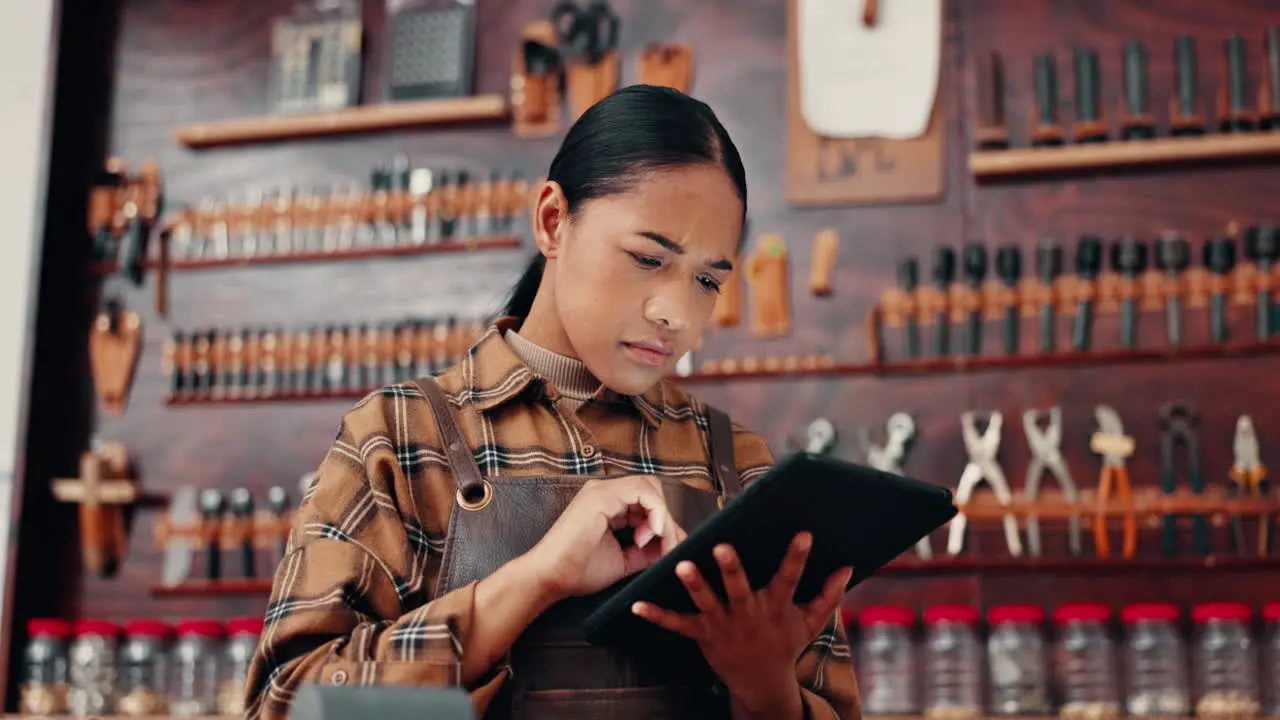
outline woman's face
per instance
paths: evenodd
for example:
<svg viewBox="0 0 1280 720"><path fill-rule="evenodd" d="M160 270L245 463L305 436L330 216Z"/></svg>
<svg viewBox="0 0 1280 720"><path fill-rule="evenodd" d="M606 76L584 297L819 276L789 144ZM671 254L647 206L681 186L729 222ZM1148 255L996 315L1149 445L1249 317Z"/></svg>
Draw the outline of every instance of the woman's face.
<svg viewBox="0 0 1280 720"><path fill-rule="evenodd" d="M576 216L559 227L557 252L547 271L554 272L555 302L565 335L578 357L606 387L623 394L641 394L672 371L674 364L689 350L696 348L722 288L733 272L739 272L737 254L742 228L743 205L730 178L718 165L708 164L653 171L626 193L603 197L583 203Z"/></svg>

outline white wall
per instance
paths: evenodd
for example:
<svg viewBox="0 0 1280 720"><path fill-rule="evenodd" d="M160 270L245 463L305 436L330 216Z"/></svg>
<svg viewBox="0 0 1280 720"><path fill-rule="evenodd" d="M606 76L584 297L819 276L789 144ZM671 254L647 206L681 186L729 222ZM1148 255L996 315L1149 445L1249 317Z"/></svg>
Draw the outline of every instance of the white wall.
<svg viewBox="0 0 1280 720"><path fill-rule="evenodd" d="M0 538L9 538L14 469L23 446L31 354L34 347L35 303L41 242L43 238L47 172L52 119L52 96L56 65L56 11L59 0L0 0L0 216L3 220L0 236ZM7 553L0 553L0 598L6 597Z"/></svg>

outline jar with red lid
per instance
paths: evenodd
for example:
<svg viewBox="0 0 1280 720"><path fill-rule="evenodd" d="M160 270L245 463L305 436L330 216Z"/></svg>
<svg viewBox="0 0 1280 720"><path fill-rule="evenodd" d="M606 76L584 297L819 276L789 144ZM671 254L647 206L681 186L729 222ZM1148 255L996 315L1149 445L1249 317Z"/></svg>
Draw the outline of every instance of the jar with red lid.
<svg viewBox="0 0 1280 720"><path fill-rule="evenodd" d="M1045 618L1044 609L1034 605L1005 605L989 608L987 616L990 632L987 642L988 667L991 691L990 712L996 715L1033 715L1048 714L1050 707L1048 672L1044 639L1042 630Z"/></svg>
<svg viewBox="0 0 1280 720"><path fill-rule="evenodd" d="M70 646L68 656L68 675L69 679L68 702L70 714L79 717L85 717L111 714L116 710L115 695L119 625L106 620L82 619L74 624L74 639Z"/></svg>
<svg viewBox="0 0 1280 720"><path fill-rule="evenodd" d="M118 711L121 716L143 717L163 714L166 706L168 659L168 646L172 631L164 621L151 619L134 619L124 625L125 640L122 644L119 658Z"/></svg>
<svg viewBox="0 0 1280 720"><path fill-rule="evenodd" d="M1122 611L1122 619L1126 629L1124 660L1127 682L1125 707L1129 715L1137 717L1183 717L1190 714L1187 653L1179 627L1182 617L1181 609L1177 605L1162 603L1141 603L1125 606Z"/></svg>
<svg viewBox="0 0 1280 720"><path fill-rule="evenodd" d="M1209 603L1196 606L1193 610L1195 629L1193 688L1196 699L1195 713L1200 718L1244 718L1256 716L1260 709L1257 675L1257 653L1250 631L1253 610L1247 605L1232 603Z"/></svg>
<svg viewBox="0 0 1280 720"><path fill-rule="evenodd" d="M228 620L226 627L227 638L224 653L217 701L219 714L226 716L244 716L245 684L250 663L256 651L260 635L264 626L264 619L257 617L245 617Z"/></svg>
<svg viewBox="0 0 1280 720"><path fill-rule="evenodd" d="M27 624L28 638L24 653L24 676L20 694L21 713L31 715L64 715L68 709L68 643L72 633L71 623L58 619L32 619Z"/></svg>
<svg viewBox="0 0 1280 720"><path fill-rule="evenodd" d="M924 613L925 639L923 664L924 708L925 717L931 720L967 720L982 717L981 691L982 687L982 653L976 626L981 616L976 608L963 605L940 605L927 608Z"/></svg>
<svg viewBox="0 0 1280 720"><path fill-rule="evenodd" d="M1266 624L1264 644L1264 657L1263 694L1266 699L1266 711L1262 714L1273 717L1280 716L1280 602L1274 602L1263 606L1263 618Z"/></svg>
<svg viewBox="0 0 1280 720"><path fill-rule="evenodd" d="M193 717L217 714L216 701L220 659L224 629L220 621L208 619L187 619L176 623L177 639L172 654L173 678L170 699L170 714L176 717Z"/></svg>
<svg viewBox="0 0 1280 720"><path fill-rule="evenodd" d="M1081 603L1060 606L1054 610L1054 622L1057 628L1056 660L1057 682L1062 704L1059 713L1064 720L1084 720L1118 718L1121 714L1114 647L1106 629L1112 615L1109 607L1099 604Z"/></svg>
<svg viewBox="0 0 1280 720"><path fill-rule="evenodd" d="M916 687L917 662L912 632L915 623L915 613L909 608L892 606L866 607L859 615L860 632L858 674L864 713L874 715L912 715L919 713Z"/></svg>

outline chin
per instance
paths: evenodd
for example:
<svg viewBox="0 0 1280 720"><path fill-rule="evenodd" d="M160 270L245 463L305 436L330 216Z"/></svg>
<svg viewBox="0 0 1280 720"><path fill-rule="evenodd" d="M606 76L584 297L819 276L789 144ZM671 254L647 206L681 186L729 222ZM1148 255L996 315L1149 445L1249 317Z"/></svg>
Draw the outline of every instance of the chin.
<svg viewBox="0 0 1280 720"><path fill-rule="evenodd" d="M668 373L670 369L665 367L643 368L632 366L623 368L617 367L611 368L608 373L598 374L597 378L603 385L616 393L623 395L641 395L660 382Z"/></svg>

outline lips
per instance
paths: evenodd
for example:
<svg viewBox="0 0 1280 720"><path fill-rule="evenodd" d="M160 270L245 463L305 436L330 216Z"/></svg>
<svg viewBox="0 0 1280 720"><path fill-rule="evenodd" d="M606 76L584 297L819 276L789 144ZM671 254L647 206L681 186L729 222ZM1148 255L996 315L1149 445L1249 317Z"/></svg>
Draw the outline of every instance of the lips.
<svg viewBox="0 0 1280 720"><path fill-rule="evenodd" d="M665 364L673 356L673 350L670 344L657 340L646 340L634 342L623 342L622 344L627 353L642 364L654 366Z"/></svg>

